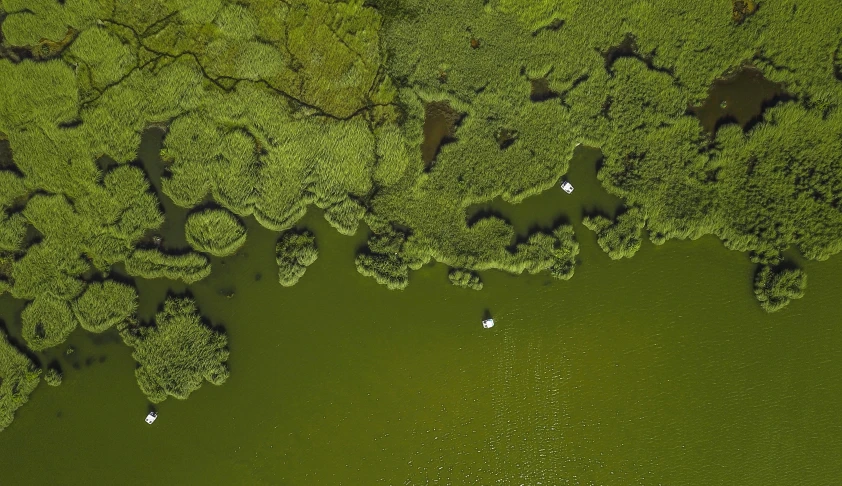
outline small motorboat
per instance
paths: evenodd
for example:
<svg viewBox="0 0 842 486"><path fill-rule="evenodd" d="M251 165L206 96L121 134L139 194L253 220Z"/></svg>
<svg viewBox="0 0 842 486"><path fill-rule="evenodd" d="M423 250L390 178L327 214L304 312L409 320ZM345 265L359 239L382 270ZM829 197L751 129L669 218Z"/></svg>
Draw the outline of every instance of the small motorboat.
<svg viewBox="0 0 842 486"><path fill-rule="evenodd" d="M154 422L157 418L157 413L153 411L154 412L149 412L144 421L148 424L153 424Z"/></svg>
<svg viewBox="0 0 842 486"><path fill-rule="evenodd" d="M494 321L492 318L482 319L482 324L484 329L492 328L494 325Z"/></svg>
<svg viewBox="0 0 842 486"><path fill-rule="evenodd" d="M569 182L567 181L563 181L560 187L568 194L572 193L574 189L573 185Z"/></svg>

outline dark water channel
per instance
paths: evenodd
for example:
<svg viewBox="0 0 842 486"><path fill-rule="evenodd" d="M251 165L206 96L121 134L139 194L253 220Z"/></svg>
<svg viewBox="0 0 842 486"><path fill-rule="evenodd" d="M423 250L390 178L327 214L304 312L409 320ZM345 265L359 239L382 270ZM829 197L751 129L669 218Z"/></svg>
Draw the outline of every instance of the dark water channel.
<svg viewBox="0 0 842 486"><path fill-rule="evenodd" d="M425 103L425 116L423 128L423 141L421 147L422 159L428 168L434 163L442 145L449 142L455 141L455 136L456 128L464 115L451 107L449 103L445 101L437 101Z"/></svg>
<svg viewBox="0 0 842 486"><path fill-rule="evenodd" d="M719 127L731 123L739 124L746 131L762 120L763 111L767 108L781 102L788 101L792 99L781 84L772 82L765 78L761 72L755 68L745 67L728 77L715 81L711 87L708 97L701 106L690 107L690 111L698 117L705 131L714 136Z"/></svg>

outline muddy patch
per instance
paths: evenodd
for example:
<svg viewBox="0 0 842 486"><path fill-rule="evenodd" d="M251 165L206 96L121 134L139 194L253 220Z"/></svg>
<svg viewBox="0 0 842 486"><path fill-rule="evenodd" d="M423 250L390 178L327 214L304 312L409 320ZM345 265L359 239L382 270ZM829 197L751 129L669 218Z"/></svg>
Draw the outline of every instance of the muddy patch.
<svg viewBox="0 0 842 486"><path fill-rule="evenodd" d="M765 78L761 71L753 67L744 67L732 75L714 82L709 91L708 98L699 106L693 106L688 110L699 119L705 131L714 136L716 132L721 126L731 123L739 124L746 132L762 120L763 113L766 109L786 101L790 101L794 98L785 91L782 84L773 82Z"/></svg>
<svg viewBox="0 0 842 486"><path fill-rule="evenodd" d="M433 165L439 153L441 148L444 144L456 141L455 135L456 129L464 117L464 114L459 112L452 108L448 102L443 101L425 103L425 117L423 129L424 138L421 147L422 159L428 169Z"/></svg>

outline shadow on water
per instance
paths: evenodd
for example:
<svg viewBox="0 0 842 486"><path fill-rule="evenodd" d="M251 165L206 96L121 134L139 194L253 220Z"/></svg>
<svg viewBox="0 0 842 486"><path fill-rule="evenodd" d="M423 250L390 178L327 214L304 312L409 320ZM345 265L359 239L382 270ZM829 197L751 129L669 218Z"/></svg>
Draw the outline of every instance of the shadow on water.
<svg viewBox="0 0 842 486"><path fill-rule="evenodd" d="M424 138L421 147L422 159L427 169L432 166L442 146L445 144L456 141L455 135L456 129L466 115L453 109L447 101L436 101L434 102L429 102L425 104L425 118L423 128L423 134Z"/></svg>
<svg viewBox="0 0 842 486"><path fill-rule="evenodd" d="M20 352L28 357L36 368L42 368L42 360L35 352L31 350L9 332L6 322L0 317L0 333L3 333L6 337L9 344ZM0 377L0 381L2 381L2 377Z"/></svg>
<svg viewBox="0 0 842 486"><path fill-rule="evenodd" d="M17 168L13 161L13 156L10 144L10 142L0 136L0 170L10 170L17 171Z"/></svg>
<svg viewBox="0 0 842 486"><path fill-rule="evenodd" d="M150 128L143 132L139 151L138 164L146 173L157 196L165 217L163 225L153 234L149 235L144 243L170 251L185 250L188 246L184 234L184 226L188 213L188 209L178 206L167 196L162 191L162 180L167 170L166 165L160 155L165 134L161 128Z"/></svg>
<svg viewBox="0 0 842 486"><path fill-rule="evenodd" d="M572 183L575 191L570 195L561 190L558 183L537 195L529 197L517 204L509 203L498 197L491 201L469 206L466 211L466 221L469 227L485 217L496 217L511 223L514 228L517 241L521 241L534 231L548 231L562 224L580 224L583 214L600 213L613 218L621 209L623 205L621 200L605 191L597 177L602 155L599 149L580 145L574 152L568 171L561 179Z"/></svg>
<svg viewBox="0 0 842 486"><path fill-rule="evenodd" d="M616 61L622 58L629 58L636 59L642 62L651 70L667 74L674 78L674 72L670 69L656 66L654 63L654 55L650 53L644 55L640 53L636 41L636 37L632 34L628 33L620 44L610 47L604 51L597 50L604 60L604 65L606 72L613 76L613 66Z"/></svg>
<svg viewBox="0 0 842 486"><path fill-rule="evenodd" d="M765 78L761 71L751 66L745 66L730 76L714 81L709 91L708 98L699 106L692 106L687 110L698 118L705 131L714 136L720 127L732 123L740 125L744 131L748 131L758 123L762 121L765 110L780 103L795 100L793 96L786 92L782 84L773 82Z"/></svg>
<svg viewBox="0 0 842 486"><path fill-rule="evenodd" d="M537 79L531 79L530 82L531 87L530 92L530 100L534 102L541 102L553 99L559 98L560 94L551 88L548 79L542 77Z"/></svg>

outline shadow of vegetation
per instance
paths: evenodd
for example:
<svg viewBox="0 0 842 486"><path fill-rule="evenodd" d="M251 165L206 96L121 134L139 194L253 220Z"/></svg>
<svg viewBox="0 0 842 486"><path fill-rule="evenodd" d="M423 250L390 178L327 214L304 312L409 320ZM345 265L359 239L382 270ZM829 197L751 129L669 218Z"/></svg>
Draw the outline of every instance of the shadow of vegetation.
<svg viewBox="0 0 842 486"><path fill-rule="evenodd" d="M612 46L603 51L596 49L599 54L604 58L604 66L607 73L613 77L613 66L616 61L623 58L629 58L636 59L644 63L649 70L663 73L669 75L677 83L674 73L671 69L655 66L653 62L655 56L651 54L645 56L640 54L636 42L636 38L632 33L627 33L621 43L615 46Z"/></svg>
<svg viewBox="0 0 842 486"><path fill-rule="evenodd" d="M468 228L472 228L476 224L482 220L491 218L495 218L503 221L510 226L512 225L511 221L500 211L491 207L488 203L481 203L481 204L469 206L466 210L466 224Z"/></svg>
<svg viewBox="0 0 842 486"><path fill-rule="evenodd" d="M43 364L42 360L35 352L30 349L19 340L11 335L6 322L2 319L0 319L0 331L5 334L10 345L26 356L37 368L42 368Z"/></svg>

